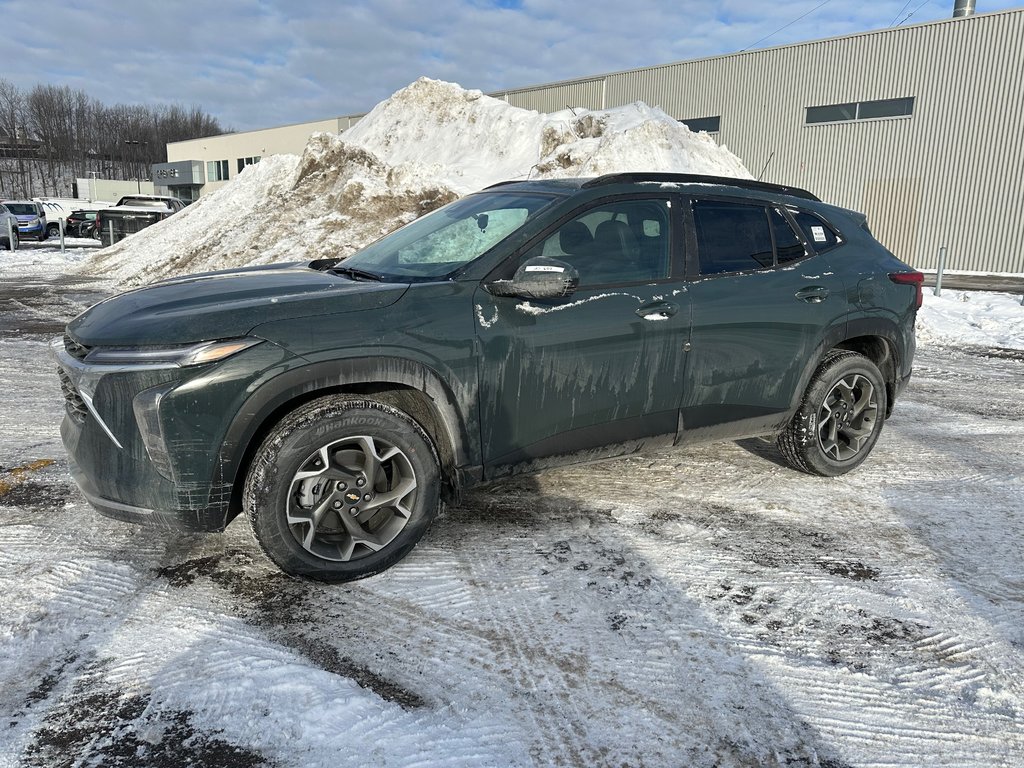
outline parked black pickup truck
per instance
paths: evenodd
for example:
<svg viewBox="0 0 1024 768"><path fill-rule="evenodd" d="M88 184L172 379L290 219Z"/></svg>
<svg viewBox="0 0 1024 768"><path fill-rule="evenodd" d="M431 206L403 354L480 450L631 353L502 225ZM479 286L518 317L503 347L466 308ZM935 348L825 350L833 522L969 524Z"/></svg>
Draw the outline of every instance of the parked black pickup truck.
<svg viewBox="0 0 1024 768"><path fill-rule="evenodd" d="M121 198L115 206L101 210L97 213L95 232L104 247L109 246L140 230L166 218L184 208L184 203L176 198L167 196L129 195Z"/></svg>

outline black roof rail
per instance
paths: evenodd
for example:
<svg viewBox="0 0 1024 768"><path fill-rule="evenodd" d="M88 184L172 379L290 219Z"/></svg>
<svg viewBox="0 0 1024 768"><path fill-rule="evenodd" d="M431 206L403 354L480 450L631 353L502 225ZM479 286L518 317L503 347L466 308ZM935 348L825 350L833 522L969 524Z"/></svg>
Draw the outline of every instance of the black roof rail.
<svg viewBox="0 0 1024 768"><path fill-rule="evenodd" d="M528 180L522 179L516 179L514 180L507 180L495 183L483 188L484 189L491 189L502 186L513 184L521 183Z"/></svg>
<svg viewBox="0 0 1024 768"><path fill-rule="evenodd" d="M818 201L818 197L807 191L800 188L763 182L747 179L706 175L657 172L629 172L605 175L588 180L582 186L586 188L622 183L654 182L673 183L707 184L722 185L754 190L773 192Z"/></svg>
<svg viewBox="0 0 1024 768"><path fill-rule="evenodd" d="M521 184L530 184L545 183L557 186L567 186L580 187L582 182L586 181L587 179L576 178L572 177L560 177L556 178L539 178L527 179L523 178L507 180L494 183L482 189L492 189L508 185Z"/></svg>

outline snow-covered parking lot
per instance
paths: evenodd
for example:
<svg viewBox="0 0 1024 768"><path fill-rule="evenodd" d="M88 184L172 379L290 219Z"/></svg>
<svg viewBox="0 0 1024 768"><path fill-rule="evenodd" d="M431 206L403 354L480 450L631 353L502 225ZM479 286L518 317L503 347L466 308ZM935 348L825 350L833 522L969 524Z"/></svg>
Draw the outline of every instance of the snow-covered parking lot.
<svg viewBox="0 0 1024 768"><path fill-rule="evenodd" d="M841 479L815 479L783 468L770 444L756 440L697 447L538 474L477 490L443 515L409 558L383 575L351 585L329 586L288 579L263 559L241 519L223 535L185 536L121 524L95 515L71 483L58 431L64 403L45 346L66 320L109 288L48 269L44 258L26 251L0 281L0 766L605 766L1019 766L1024 764L1024 311L1017 296L946 291L941 299L926 295L915 375L867 464Z"/></svg>

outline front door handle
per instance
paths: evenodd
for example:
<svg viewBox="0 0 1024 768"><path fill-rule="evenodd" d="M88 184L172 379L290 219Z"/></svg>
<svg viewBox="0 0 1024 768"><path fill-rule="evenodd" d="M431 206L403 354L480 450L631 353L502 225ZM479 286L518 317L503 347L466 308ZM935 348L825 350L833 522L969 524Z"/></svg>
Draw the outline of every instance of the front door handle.
<svg viewBox="0 0 1024 768"><path fill-rule="evenodd" d="M667 319L677 314L678 310L677 304L665 301L655 301L641 306L636 310L636 314L642 318L654 321Z"/></svg>
<svg viewBox="0 0 1024 768"><path fill-rule="evenodd" d="M822 286L809 286L796 292L795 297L800 300L810 303L820 303L826 299L830 293L828 289Z"/></svg>

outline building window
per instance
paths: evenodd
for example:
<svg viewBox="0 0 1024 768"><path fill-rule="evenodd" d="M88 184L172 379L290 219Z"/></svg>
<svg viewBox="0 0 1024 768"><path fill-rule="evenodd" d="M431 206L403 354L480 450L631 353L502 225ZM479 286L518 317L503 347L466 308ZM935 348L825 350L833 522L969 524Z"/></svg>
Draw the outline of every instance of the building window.
<svg viewBox="0 0 1024 768"><path fill-rule="evenodd" d="M810 107L806 108L806 124L810 124L873 119L889 117L900 117L912 115L915 97L868 101Z"/></svg>
<svg viewBox="0 0 1024 768"><path fill-rule="evenodd" d="M259 162L262 156L252 156L254 157L237 158L237 169L239 173L243 170L245 166L252 165Z"/></svg>
<svg viewBox="0 0 1024 768"><path fill-rule="evenodd" d="M861 102L858 111L858 119L870 119L874 118L908 116L912 115L914 103L914 97Z"/></svg>
<svg viewBox="0 0 1024 768"><path fill-rule="evenodd" d="M227 160L207 161L207 182L220 181L225 181L229 179L229 168Z"/></svg>
<svg viewBox="0 0 1024 768"><path fill-rule="evenodd" d="M716 133L720 131L720 116L707 117L690 119L681 119L678 121L687 126L687 128L693 132L699 132Z"/></svg>

